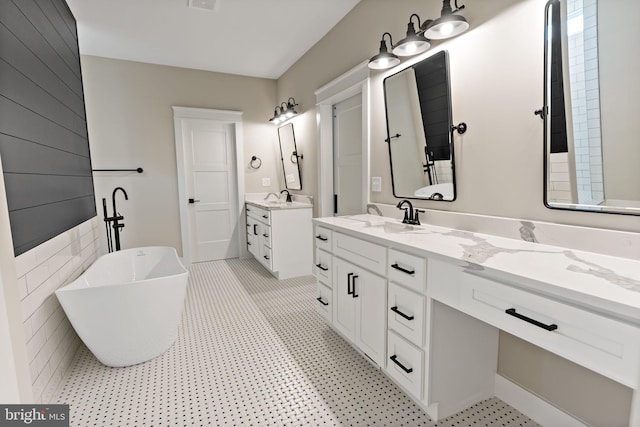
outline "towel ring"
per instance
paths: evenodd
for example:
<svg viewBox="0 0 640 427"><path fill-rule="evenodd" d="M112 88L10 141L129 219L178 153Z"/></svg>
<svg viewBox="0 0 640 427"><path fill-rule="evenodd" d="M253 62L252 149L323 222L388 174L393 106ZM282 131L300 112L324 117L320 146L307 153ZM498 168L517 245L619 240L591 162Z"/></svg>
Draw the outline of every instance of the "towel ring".
<svg viewBox="0 0 640 427"><path fill-rule="evenodd" d="M262 164L262 160L256 156L255 155L251 157L250 166L253 169L258 169L260 168ZM254 165L255 162L257 162L257 166Z"/></svg>

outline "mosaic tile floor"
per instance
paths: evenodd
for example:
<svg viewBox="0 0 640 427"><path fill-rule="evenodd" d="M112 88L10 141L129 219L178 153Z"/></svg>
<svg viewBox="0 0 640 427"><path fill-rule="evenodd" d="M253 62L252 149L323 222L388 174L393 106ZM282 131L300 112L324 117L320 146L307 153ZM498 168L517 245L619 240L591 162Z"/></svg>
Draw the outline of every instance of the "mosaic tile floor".
<svg viewBox="0 0 640 427"><path fill-rule="evenodd" d="M71 425L76 426L364 426L536 426L532 421L498 399L489 399L436 424L384 375L368 362L330 328L314 310L315 280L311 276L280 281L275 279L254 260L234 260L193 264L190 270L190 281L185 310L177 341L169 351L154 360L127 368L109 368L101 365L83 345L58 390L57 402L71 404Z"/></svg>

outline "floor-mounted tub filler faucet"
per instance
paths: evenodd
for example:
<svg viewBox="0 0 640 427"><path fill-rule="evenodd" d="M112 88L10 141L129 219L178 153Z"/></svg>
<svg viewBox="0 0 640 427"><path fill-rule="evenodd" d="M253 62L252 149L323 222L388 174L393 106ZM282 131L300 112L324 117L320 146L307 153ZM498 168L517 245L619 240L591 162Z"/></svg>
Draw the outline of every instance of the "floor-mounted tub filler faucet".
<svg viewBox="0 0 640 427"><path fill-rule="evenodd" d="M121 222L125 218L120 214L118 213L116 205L116 194L119 190L123 193L125 200L128 200L128 196L125 190L121 187L116 187L112 193L112 201L113 213L111 217L107 216L106 198L102 198L103 204L104 221L106 225L108 249L109 252L121 250L120 237L120 231L125 225ZM113 229L113 237L115 240L115 249L112 239L112 234L111 229Z"/></svg>
<svg viewBox="0 0 640 427"><path fill-rule="evenodd" d="M409 200L404 200L400 201L397 205L397 209L404 209L404 217L402 223L414 225L420 225L419 217L419 213L424 213L424 211L416 208L415 211L412 204ZM408 204L409 208L403 208L404 204Z"/></svg>

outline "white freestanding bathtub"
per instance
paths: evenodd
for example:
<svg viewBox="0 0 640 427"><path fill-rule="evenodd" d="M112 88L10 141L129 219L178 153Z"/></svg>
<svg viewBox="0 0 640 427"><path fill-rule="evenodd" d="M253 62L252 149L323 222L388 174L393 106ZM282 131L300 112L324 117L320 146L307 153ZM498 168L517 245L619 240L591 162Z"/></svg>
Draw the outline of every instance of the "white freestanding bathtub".
<svg viewBox="0 0 640 427"><path fill-rule="evenodd" d="M57 290L56 295L71 323L79 336L101 363L113 367L121 367L137 364L159 356L171 347L177 336L185 299L188 277L188 273L180 261L174 248L168 247L142 247L115 252L100 257L75 281Z"/></svg>

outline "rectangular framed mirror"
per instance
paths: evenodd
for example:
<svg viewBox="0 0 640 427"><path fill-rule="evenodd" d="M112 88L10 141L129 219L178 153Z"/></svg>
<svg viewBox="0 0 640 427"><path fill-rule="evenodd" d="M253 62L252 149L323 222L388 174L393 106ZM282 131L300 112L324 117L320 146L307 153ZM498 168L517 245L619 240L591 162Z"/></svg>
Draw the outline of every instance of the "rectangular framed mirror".
<svg viewBox="0 0 640 427"><path fill-rule="evenodd" d="M278 128L279 141L285 188L292 190L302 190L300 169L298 160L303 157L297 151L293 124L291 123Z"/></svg>
<svg viewBox="0 0 640 427"><path fill-rule="evenodd" d="M633 0L550 0L545 7L545 34L544 107L536 112L544 118L545 179L544 188L545 205L550 208L640 215L640 145L635 127L639 113L640 85L635 83L640 61L635 42L640 41L640 28L635 21L640 14L640 2Z"/></svg>
<svg viewBox="0 0 640 427"><path fill-rule="evenodd" d="M442 51L384 79L384 89L387 130L393 190L394 197L451 201L456 198L455 187L454 156L451 135L452 122L448 56L447 51Z"/></svg>

